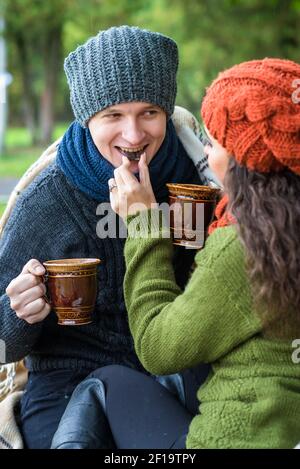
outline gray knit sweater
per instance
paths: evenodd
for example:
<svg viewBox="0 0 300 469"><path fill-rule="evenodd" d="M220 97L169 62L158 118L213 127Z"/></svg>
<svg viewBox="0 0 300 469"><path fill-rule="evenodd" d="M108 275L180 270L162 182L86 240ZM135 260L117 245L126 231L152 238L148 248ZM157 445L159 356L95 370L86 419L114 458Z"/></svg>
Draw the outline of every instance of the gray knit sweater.
<svg viewBox="0 0 300 469"><path fill-rule="evenodd" d="M26 358L26 366L32 371L38 371L62 368L75 370L81 368L92 369L109 364L118 363L137 368L141 367L134 350L132 338L129 329L123 295L123 280L125 272L123 252L125 239L100 239L95 230L100 218L96 213L98 202L89 198L80 191L71 186L62 171L53 163L40 174L20 197L6 226L0 244L0 337L6 344L6 363ZM44 321L31 325L19 318L10 307L10 302L5 290L10 281L18 275L29 259L35 258L42 262L48 259L94 257L103 260L98 269L98 292L92 324L80 326L59 326L53 310ZM180 276L176 279L181 286L185 283L193 257L192 251L186 251L179 247L174 256L175 269Z"/></svg>

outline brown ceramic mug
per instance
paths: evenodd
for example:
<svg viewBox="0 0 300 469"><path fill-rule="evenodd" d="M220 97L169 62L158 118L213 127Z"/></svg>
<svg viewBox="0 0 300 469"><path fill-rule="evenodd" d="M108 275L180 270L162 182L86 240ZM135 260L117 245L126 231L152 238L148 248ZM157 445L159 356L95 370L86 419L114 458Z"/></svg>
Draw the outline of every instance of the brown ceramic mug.
<svg viewBox="0 0 300 469"><path fill-rule="evenodd" d="M207 229L213 218L216 204L220 196L220 189L207 186L191 184L181 184L169 183L167 185L169 192L170 216L170 229L173 240L173 244L195 249L199 249L203 247L207 234Z"/></svg>
<svg viewBox="0 0 300 469"><path fill-rule="evenodd" d="M92 314L95 305L97 290L97 266L101 261L98 259L83 258L81 259L70 259L50 260L43 262L46 272L44 279L47 289L47 299L53 309L58 317L58 324L63 325L82 325L92 322Z"/></svg>

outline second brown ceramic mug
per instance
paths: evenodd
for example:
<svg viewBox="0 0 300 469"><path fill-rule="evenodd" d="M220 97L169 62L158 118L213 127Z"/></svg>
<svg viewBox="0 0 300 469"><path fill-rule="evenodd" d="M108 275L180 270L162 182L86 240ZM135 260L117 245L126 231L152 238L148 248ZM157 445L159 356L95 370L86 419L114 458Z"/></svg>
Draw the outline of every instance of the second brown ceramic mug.
<svg viewBox="0 0 300 469"><path fill-rule="evenodd" d="M207 186L191 184L181 184L169 183L167 185L169 192L170 218L170 229L173 240L173 244L195 249L199 249L203 247L207 234L207 229L213 218L217 201L220 195L220 189Z"/></svg>
<svg viewBox="0 0 300 469"><path fill-rule="evenodd" d="M79 259L70 259L50 260L43 262L46 272L44 279L47 290L47 299L58 318L58 324L63 325L83 325L92 322L92 315L95 305L97 290L97 266L101 261L100 259L88 258L83 258Z"/></svg>

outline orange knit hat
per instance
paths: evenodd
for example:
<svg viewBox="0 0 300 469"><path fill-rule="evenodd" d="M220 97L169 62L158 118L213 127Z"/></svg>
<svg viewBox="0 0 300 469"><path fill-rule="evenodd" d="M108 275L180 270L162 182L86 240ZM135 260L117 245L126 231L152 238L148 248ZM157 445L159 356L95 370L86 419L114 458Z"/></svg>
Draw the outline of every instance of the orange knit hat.
<svg viewBox="0 0 300 469"><path fill-rule="evenodd" d="M238 163L258 172L280 171L286 167L300 175L300 104L299 100L300 76L300 64L287 60L267 58L261 60L256 60L242 63L222 72L208 89L202 104L201 112L204 123L213 137L236 159Z"/></svg>

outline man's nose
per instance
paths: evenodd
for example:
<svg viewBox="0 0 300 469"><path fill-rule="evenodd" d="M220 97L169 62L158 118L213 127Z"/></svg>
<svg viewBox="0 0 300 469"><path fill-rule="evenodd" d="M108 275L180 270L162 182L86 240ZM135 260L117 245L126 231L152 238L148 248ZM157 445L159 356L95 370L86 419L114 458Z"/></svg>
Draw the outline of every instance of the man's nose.
<svg viewBox="0 0 300 469"><path fill-rule="evenodd" d="M141 144L145 136L145 132L143 129L141 124L135 119L129 119L125 124L122 132L122 136L126 141L132 145L136 145Z"/></svg>

